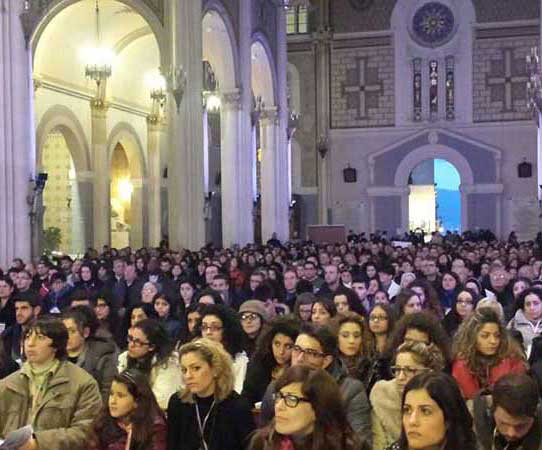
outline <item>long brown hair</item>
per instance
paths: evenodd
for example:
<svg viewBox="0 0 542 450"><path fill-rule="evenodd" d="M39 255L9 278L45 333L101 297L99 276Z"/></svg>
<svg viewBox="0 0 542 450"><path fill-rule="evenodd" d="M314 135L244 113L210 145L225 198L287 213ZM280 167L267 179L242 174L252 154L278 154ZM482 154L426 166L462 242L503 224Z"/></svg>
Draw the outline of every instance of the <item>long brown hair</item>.
<svg viewBox="0 0 542 450"><path fill-rule="evenodd" d="M332 376L322 369L312 369L306 366L294 366L287 369L277 381L275 387L275 391L279 391L283 387L293 383L301 383L303 396L309 400L316 416L314 430L306 439L302 450L358 450L361 445L357 437L348 422L340 388ZM274 419L269 425L255 433L250 446L250 450L279 450L285 437L275 431L275 422Z"/></svg>

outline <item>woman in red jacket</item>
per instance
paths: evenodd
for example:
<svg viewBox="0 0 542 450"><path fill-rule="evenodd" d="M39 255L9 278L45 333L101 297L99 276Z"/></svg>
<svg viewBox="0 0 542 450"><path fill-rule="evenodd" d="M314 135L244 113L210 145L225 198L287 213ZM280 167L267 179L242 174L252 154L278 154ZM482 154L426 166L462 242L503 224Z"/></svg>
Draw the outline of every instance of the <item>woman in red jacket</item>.
<svg viewBox="0 0 542 450"><path fill-rule="evenodd" d="M165 418L157 402L145 376L135 370L126 370L115 377L111 387L108 403L101 415L94 423L94 440L92 450L165 450L167 433Z"/></svg>
<svg viewBox="0 0 542 450"><path fill-rule="evenodd" d="M452 374L460 386L463 396L467 399L472 399L481 391L490 391L497 380L507 373L526 373L526 363L520 348L514 343L494 310L489 308L481 308L462 323L455 337L454 348L454 359L452 369Z"/></svg>

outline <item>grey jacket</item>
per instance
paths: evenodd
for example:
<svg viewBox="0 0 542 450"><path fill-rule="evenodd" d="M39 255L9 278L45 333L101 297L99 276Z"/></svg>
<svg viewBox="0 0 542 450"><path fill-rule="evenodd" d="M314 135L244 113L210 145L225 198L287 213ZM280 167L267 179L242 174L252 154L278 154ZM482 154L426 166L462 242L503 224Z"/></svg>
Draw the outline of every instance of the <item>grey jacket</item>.
<svg viewBox="0 0 542 450"><path fill-rule="evenodd" d="M347 376L347 371L342 362L337 357L327 370L336 380L341 390L346 408L347 418L353 430L357 433L360 438L368 444L371 444L372 433L371 422L371 408L367 397L365 388L362 382L356 379ZM273 395L275 392L275 382L272 381L267 388L262 401L262 406L260 420L260 425L263 426L272 420L274 416L274 408Z"/></svg>

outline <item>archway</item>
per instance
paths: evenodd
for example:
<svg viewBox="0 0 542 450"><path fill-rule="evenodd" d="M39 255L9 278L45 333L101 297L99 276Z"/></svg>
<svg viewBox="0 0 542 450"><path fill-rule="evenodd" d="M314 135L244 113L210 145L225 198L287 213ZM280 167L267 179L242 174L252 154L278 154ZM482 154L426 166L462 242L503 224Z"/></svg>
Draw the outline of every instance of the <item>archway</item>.
<svg viewBox="0 0 542 450"><path fill-rule="evenodd" d="M133 224L132 211L132 200L133 186L130 174L129 163L125 149L119 141L114 148L111 160L110 181L111 223L111 245L115 248L123 248L130 245L130 240L131 228Z"/></svg>
<svg viewBox="0 0 542 450"><path fill-rule="evenodd" d="M52 129L46 137L40 150L40 171L48 173L48 179L43 194L43 204L44 208L42 244L48 249L74 255L83 253L86 246L85 235L85 223L82 200L77 177L77 173L72 154L65 136L60 128Z"/></svg>
<svg viewBox="0 0 542 450"><path fill-rule="evenodd" d="M408 201L409 217L409 227L410 231L421 229L428 233L435 231L445 232L450 231L461 231L461 216L460 177L456 168L446 160L440 159L428 159L418 164L411 173L409 177L409 197Z"/></svg>

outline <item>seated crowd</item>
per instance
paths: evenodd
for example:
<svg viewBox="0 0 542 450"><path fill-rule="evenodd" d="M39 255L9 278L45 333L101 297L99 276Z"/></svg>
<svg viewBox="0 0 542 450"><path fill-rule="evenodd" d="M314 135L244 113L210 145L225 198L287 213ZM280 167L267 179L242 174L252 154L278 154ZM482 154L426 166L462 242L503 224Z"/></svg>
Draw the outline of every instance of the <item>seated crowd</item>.
<svg viewBox="0 0 542 450"><path fill-rule="evenodd" d="M19 429L31 424L33 430L19 447L23 450L297 450L542 450L542 235L534 241L518 242L513 234L504 242L487 233L434 234L428 243L414 236L408 241L393 242L380 235L362 236L350 234L347 241L335 244L281 243L274 238L265 245L226 249L206 247L197 252L161 248L89 250L82 259L73 259L66 255L33 263L16 259L0 273L0 439L12 439Z"/></svg>

